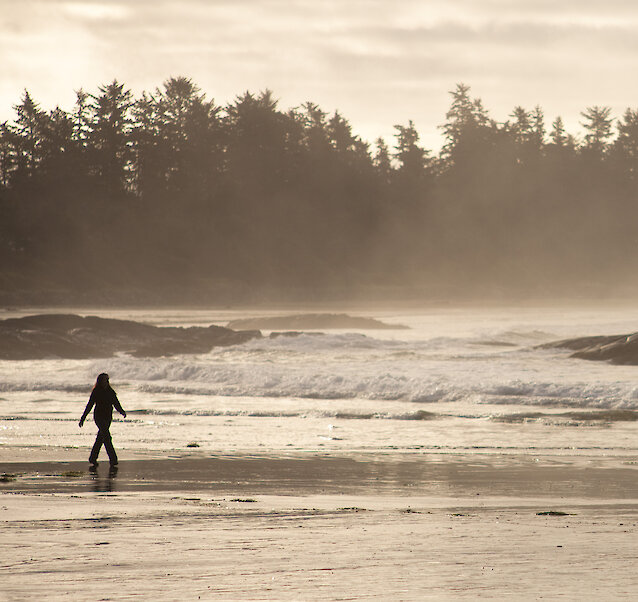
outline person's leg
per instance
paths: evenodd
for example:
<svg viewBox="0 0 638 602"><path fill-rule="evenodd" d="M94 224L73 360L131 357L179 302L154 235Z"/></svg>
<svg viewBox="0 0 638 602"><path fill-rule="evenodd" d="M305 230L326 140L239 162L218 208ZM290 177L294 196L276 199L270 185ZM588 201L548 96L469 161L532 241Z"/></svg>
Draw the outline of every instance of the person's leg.
<svg viewBox="0 0 638 602"><path fill-rule="evenodd" d="M89 463L93 464L97 464L97 459L103 443L102 432L101 430L98 430L94 444L89 457Z"/></svg>
<svg viewBox="0 0 638 602"><path fill-rule="evenodd" d="M113 446L110 431L107 427L107 429L102 431L102 439L109 458L110 464L113 465L118 465L118 458L115 450Z"/></svg>

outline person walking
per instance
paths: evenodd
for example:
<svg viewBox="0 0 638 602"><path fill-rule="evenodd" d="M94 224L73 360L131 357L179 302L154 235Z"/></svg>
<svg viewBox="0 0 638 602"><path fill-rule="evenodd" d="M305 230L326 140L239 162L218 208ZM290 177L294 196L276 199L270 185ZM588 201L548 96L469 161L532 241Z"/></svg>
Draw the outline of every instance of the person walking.
<svg viewBox="0 0 638 602"><path fill-rule="evenodd" d="M103 444L106 449L111 466L117 466L118 458L112 443L110 428L114 407L126 419L126 414L109 382L109 375L105 373L100 373L97 379L84 412L79 422L79 427L82 427L87 416L94 406L94 420L98 428L96 439L89 457L89 462L93 468L98 466L97 459Z"/></svg>

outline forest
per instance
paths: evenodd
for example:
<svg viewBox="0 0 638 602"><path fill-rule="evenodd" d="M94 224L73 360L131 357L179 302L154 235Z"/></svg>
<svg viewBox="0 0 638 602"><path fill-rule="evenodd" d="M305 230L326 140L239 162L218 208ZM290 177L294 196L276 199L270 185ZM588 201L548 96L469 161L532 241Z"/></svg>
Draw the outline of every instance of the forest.
<svg viewBox="0 0 638 602"><path fill-rule="evenodd" d="M14 108L14 120L0 124L0 304L215 304L408 299L427 302L479 299L602 298L633 295L638 258L638 109L627 108L623 116L613 117L610 107L592 106L581 111L581 135L567 133L560 117L547 124L542 108L515 106L505 122L496 122L467 85L458 84L451 93L449 110L441 120L442 149L435 154L421 146L415 123L396 125L392 142L379 138L371 144L354 134L350 122L337 111L329 114L312 102L283 110L271 91L241 93L227 106L218 106L188 77L174 77L137 97L118 80L100 87L93 94L79 89L73 110L44 110L26 89Z"/></svg>

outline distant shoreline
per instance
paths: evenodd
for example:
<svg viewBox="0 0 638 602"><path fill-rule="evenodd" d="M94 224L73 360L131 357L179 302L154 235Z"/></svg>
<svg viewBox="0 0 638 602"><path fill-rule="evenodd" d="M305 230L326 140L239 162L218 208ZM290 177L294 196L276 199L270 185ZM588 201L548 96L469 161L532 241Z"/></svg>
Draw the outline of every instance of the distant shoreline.
<svg viewBox="0 0 638 602"><path fill-rule="evenodd" d="M525 307L635 307L636 291L629 289L618 289L613 294L603 288L597 289L546 292L489 290L471 292L455 289L441 290L425 287L359 287L356 291L327 289L320 294L315 291L258 290L248 293L244 290L230 291L203 290L185 294L178 290L122 290L118 289L79 291L14 290L0 289L0 318L2 312L43 308L76 310L107 309L184 309L273 310L289 311L302 309L312 311L382 310L432 308L492 308L518 306Z"/></svg>

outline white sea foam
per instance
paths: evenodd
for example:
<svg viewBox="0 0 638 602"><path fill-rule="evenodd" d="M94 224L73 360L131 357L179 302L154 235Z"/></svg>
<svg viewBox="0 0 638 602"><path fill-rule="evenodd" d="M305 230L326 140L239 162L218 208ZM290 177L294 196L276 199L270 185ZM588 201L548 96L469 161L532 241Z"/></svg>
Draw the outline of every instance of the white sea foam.
<svg viewBox="0 0 638 602"><path fill-rule="evenodd" d="M218 348L208 354L178 356L171 358L134 358L125 356L89 361L56 360L32 362L0 362L0 393L48 391L59 394L83 395L89 391L96 373L109 371L115 387L124 386L127 392L149 397L177 395L205 399L214 397L287 398L295 399L396 401L426 404L461 402L476 406L484 404L504 404L606 408L638 408L637 369L568 359L569 351L537 349L538 344L569 335L582 335L605 330L601 321L593 327L581 316L570 321L561 316L540 314L526 320L515 312L504 315L490 315L490 319L468 315L400 317L413 327L407 331L307 333L300 336L256 339L239 346ZM614 316L613 329L620 330L618 319Z"/></svg>
<svg viewBox="0 0 638 602"><path fill-rule="evenodd" d="M519 346L501 342L483 345L484 337L459 338L441 337L413 341L377 339L360 334L308 335L292 338L262 339L234 347L218 349L206 355L140 359L120 357L94 363L94 371L106 370L139 392L151 395L173 395L340 400L359 399L429 403L459 402L553 406L562 404L572 407L638 408L638 395L634 378L626 378L629 369L568 359L568 352L537 350L532 343L547 336L534 331L530 333L507 332L507 339L519 339Z"/></svg>
<svg viewBox="0 0 638 602"><path fill-rule="evenodd" d="M139 384L137 388L141 392L153 395L225 396L232 397L320 399L327 400L363 399L412 402L417 403L437 403L467 401L477 404L514 404L536 406L558 406L638 409L638 390L629 384L614 386L592 386L585 383L580 383L559 387L552 383L528 383L519 390L510 386L466 389L462 387L444 386L430 382L402 382L396 379L389 383L387 378L343 381L337 384L330 377L317 377L300 381L291 380L267 385L258 379L243 385L232 383L219 383L196 387L179 383L159 384Z"/></svg>
<svg viewBox="0 0 638 602"><path fill-rule="evenodd" d="M163 358L135 358L123 355L101 360L0 361L0 444L91 447L93 423L80 430L77 423L97 374L106 370L129 416L123 422L116 418L114 436L117 448L175 451L196 440L205 451L247 450L257 452L300 450L371 450L422 449L463 451L520 450L524 453L575 448L591 453L622 453L635 457L637 422L632 422L638 407L638 368L569 359L570 351L538 349L539 344L568 337L634 331L638 313L499 310L486 311L443 310L412 315L372 316L408 324L411 330L338 332L252 340L239 346L214 349L211 353ZM162 325L204 324L215 322L215 316L174 312L131 312L126 318ZM216 322L220 323L247 315L230 311Z"/></svg>

